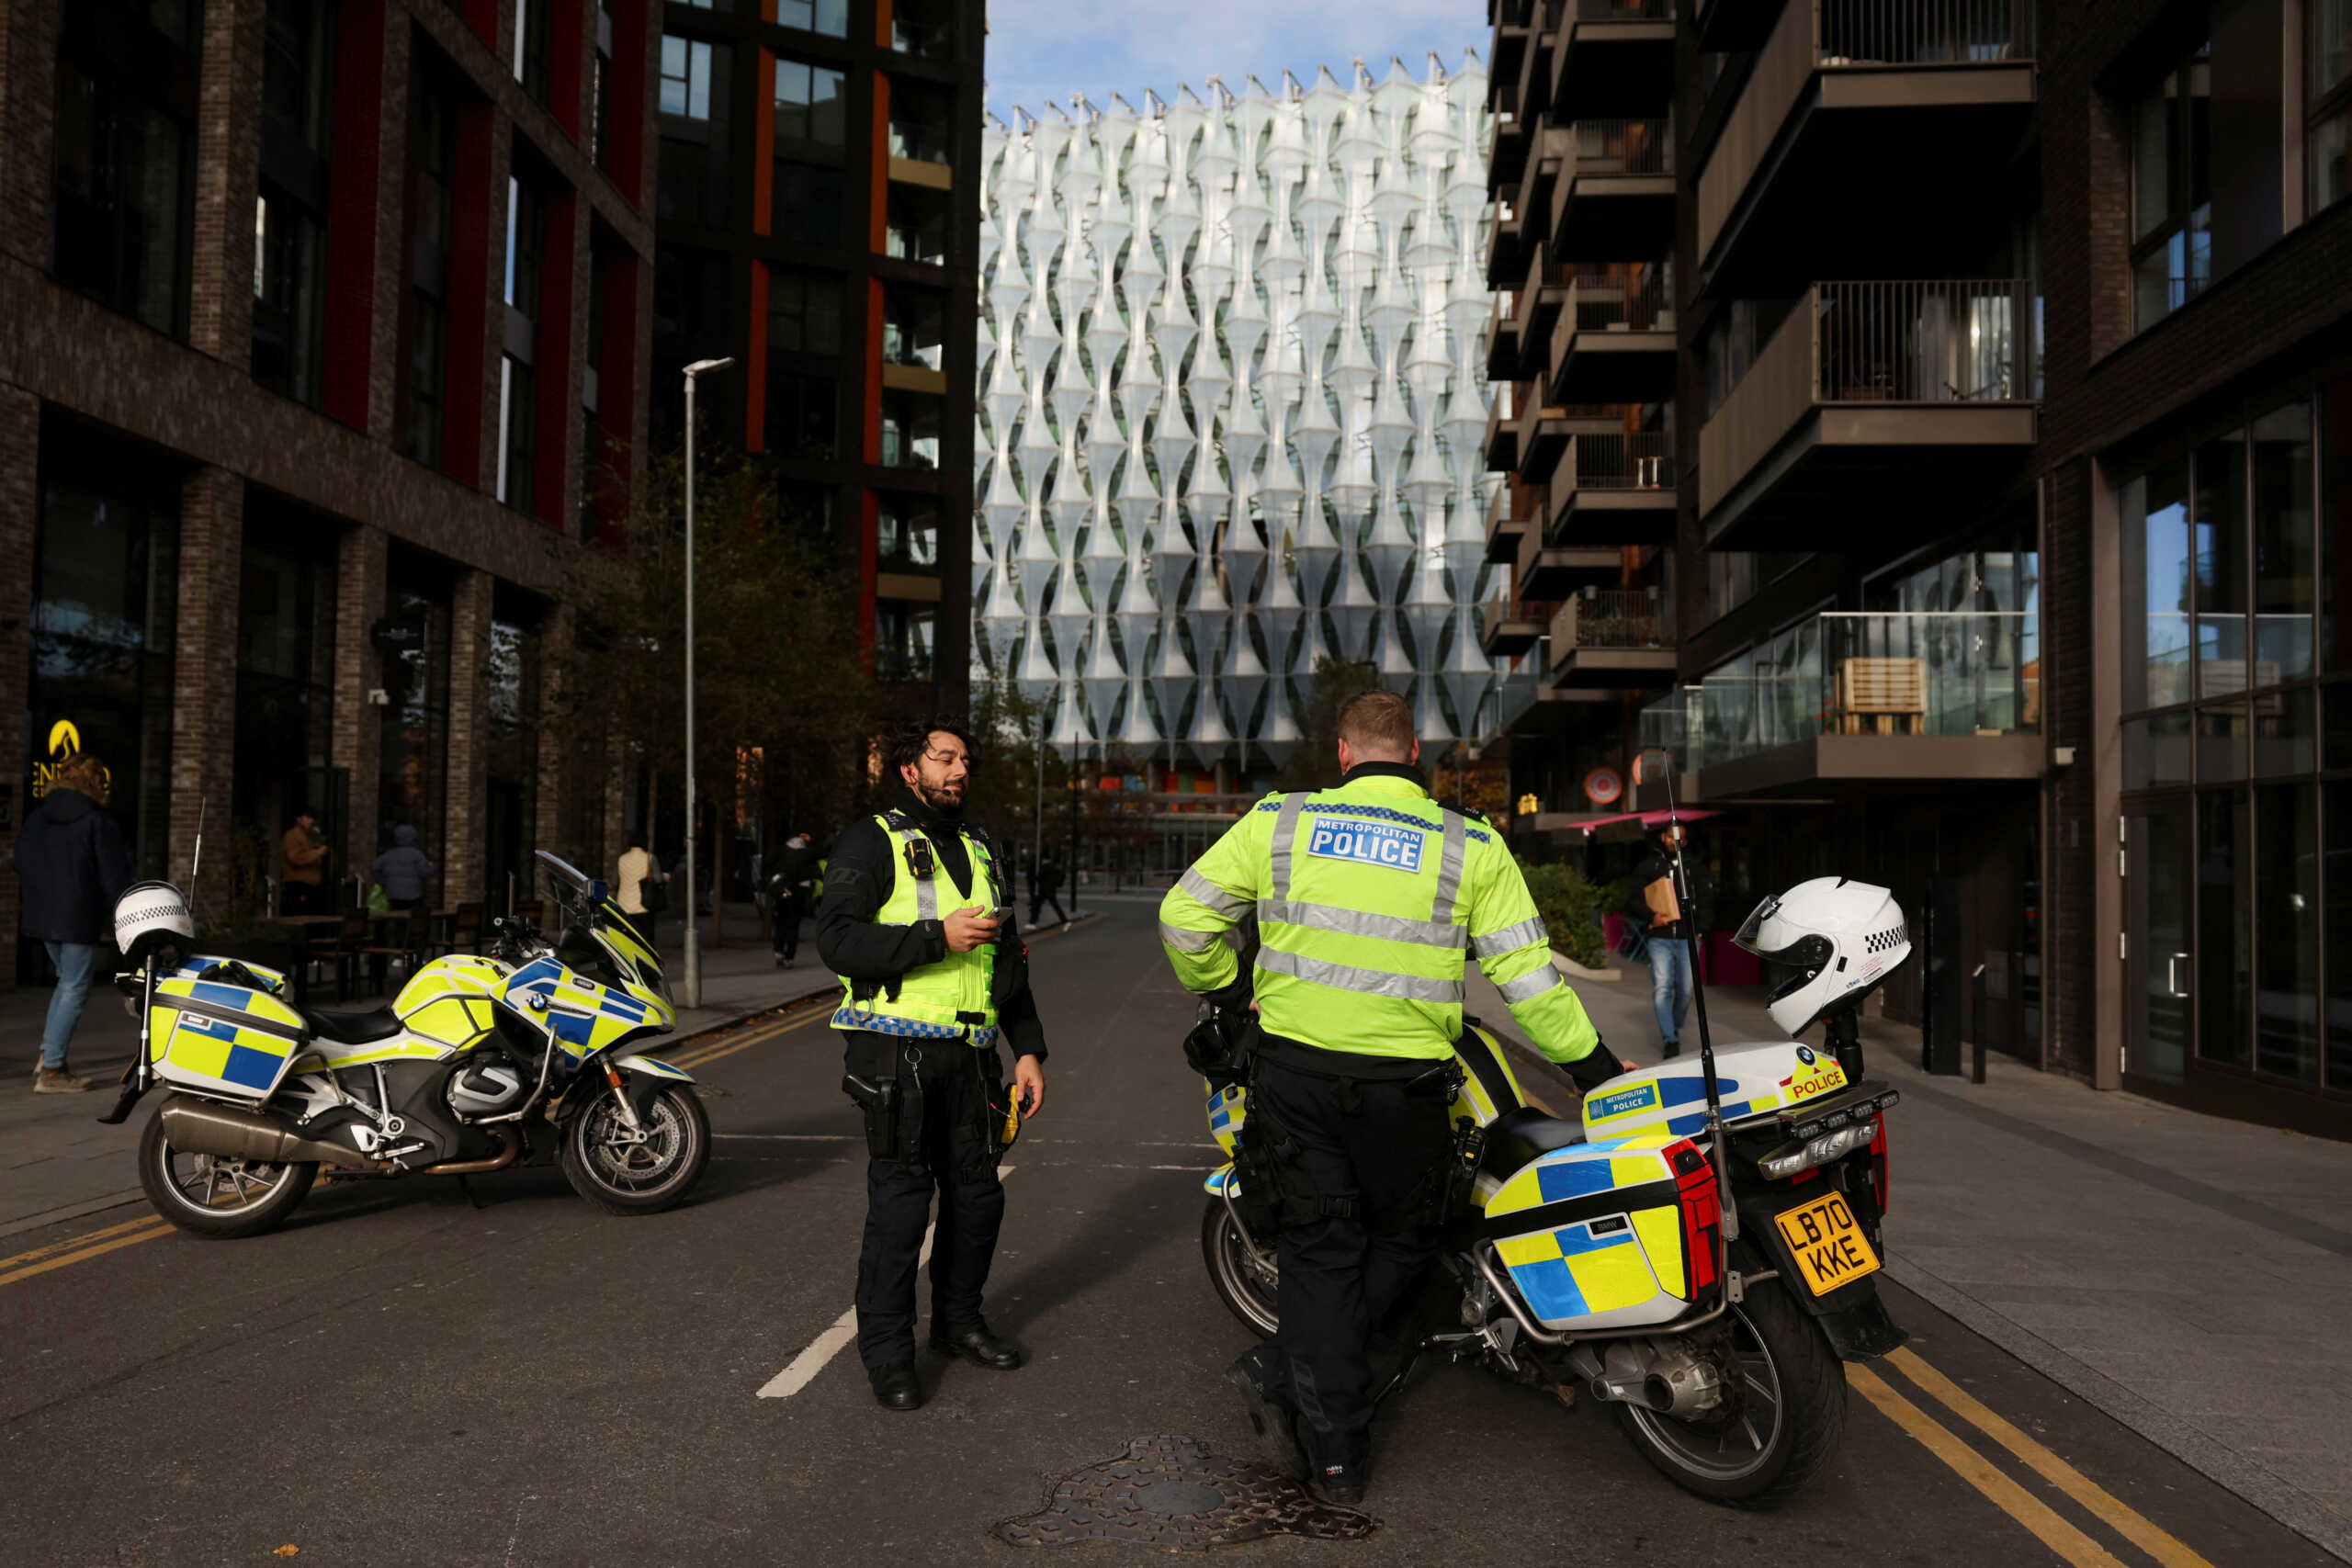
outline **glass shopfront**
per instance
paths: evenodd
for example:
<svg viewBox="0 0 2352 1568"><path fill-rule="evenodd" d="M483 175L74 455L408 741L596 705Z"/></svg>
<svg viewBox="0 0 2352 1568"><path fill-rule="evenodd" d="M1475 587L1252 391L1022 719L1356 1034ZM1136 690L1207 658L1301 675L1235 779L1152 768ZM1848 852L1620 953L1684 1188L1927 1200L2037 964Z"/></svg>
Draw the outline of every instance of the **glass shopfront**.
<svg viewBox="0 0 2352 1568"><path fill-rule="evenodd" d="M232 816L240 845L252 847L238 856L237 897L261 904L259 874L277 874L280 840L305 808L317 818L315 832L335 852L323 867L330 887L354 870L341 862L348 802L345 777L331 766L331 714L335 606L334 528L322 521L284 510L256 493L249 496L240 572ZM323 912L341 907L330 898L317 906Z"/></svg>
<svg viewBox="0 0 2352 1568"><path fill-rule="evenodd" d="M2311 1096L2352 1098L2352 621L2332 606L2352 590L2352 379L2248 410L2244 425L2219 433L2133 478L2118 491L2122 570L2122 868L2127 978L2123 1071L2132 1087L2238 1114L2289 1115Z"/></svg>
<svg viewBox="0 0 2352 1568"><path fill-rule="evenodd" d="M390 848L397 827L416 828L419 846L436 868L446 865L445 822L450 663L451 597L447 579L422 566L412 569L397 556L390 565L384 620L375 628L387 701L379 709L380 739L378 788L378 849Z"/></svg>

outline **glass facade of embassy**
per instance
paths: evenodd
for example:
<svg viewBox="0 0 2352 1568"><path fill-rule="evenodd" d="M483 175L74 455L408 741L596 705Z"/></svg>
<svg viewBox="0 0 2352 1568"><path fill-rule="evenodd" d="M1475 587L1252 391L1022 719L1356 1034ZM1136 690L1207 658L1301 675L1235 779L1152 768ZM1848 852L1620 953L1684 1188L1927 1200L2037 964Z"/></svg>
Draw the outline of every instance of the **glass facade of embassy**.
<svg viewBox="0 0 2352 1568"><path fill-rule="evenodd" d="M1367 661L1414 700L1424 741L1440 744L1476 728L1493 677L1476 630L1492 481L1479 458L1489 413L1482 367L1493 299L1483 277L1487 78L1474 54L1464 70L1317 80L1146 100L989 123L984 134L977 535L973 548L978 670L1052 704L1051 739L1071 754L1122 751L1243 776L1288 758L1318 661Z"/></svg>

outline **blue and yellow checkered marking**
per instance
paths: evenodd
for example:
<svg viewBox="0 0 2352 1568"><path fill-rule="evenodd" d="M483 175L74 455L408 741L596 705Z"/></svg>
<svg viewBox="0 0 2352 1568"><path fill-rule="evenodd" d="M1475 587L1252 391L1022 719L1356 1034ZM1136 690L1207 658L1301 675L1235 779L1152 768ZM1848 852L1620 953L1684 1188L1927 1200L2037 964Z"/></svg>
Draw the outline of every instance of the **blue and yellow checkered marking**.
<svg viewBox="0 0 2352 1568"><path fill-rule="evenodd" d="M868 1032L912 1039L968 1040L976 1047L993 1045L1000 1031L994 1026L979 1027L946 1025L860 1010L853 1004L844 1003L832 1016L829 1024L833 1028Z"/></svg>

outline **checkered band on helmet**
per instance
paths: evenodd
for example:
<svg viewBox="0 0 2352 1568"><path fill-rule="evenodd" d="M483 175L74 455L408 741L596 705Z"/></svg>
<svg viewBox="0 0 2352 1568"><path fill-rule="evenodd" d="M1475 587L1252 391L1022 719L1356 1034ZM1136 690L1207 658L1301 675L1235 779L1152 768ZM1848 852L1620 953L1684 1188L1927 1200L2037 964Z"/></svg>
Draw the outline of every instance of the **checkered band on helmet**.
<svg viewBox="0 0 2352 1568"><path fill-rule="evenodd" d="M1865 953L1874 954L1891 950L1907 942L1907 931L1905 925L1899 924L1892 928L1869 934L1865 940Z"/></svg>

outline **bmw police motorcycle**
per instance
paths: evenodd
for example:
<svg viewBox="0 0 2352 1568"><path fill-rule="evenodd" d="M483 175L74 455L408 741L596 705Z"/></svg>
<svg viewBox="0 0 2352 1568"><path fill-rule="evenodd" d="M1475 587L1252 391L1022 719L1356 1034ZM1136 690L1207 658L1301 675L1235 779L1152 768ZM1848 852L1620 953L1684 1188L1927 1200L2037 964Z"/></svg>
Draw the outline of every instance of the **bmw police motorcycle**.
<svg viewBox="0 0 2352 1568"><path fill-rule="evenodd" d="M1645 1458L1690 1492L1736 1505L1758 1505L1793 1493L1836 1451L1846 1416L1843 1362L1883 1355L1905 1341L1876 1293L1888 1178L1884 1114L1898 1093L1863 1076L1855 1010L1911 953L1901 910L1886 889L1829 877L1807 882L1758 906L1735 940L1793 976L1770 997L1770 1013L1792 1039L1714 1049L1704 1042L1698 1064L1679 1061L1615 1077L1584 1098L1577 1121L1556 1120L1528 1103L1495 1032L1470 1018L1456 1046L1462 1081L1450 1107L1460 1203L1439 1248L1431 1296L1459 1314L1416 1332L1420 1349L1476 1361L1513 1380L1605 1404ZM1272 1236L1243 1192L1233 1159L1247 1116L1247 1089L1212 1063L1207 1118L1229 1162L1209 1176L1201 1242L1208 1275L1227 1307L1261 1335L1275 1329L1278 1277ZM1187 1050L1197 1066L1216 1055L1198 1028ZM1826 1024L1823 1047L1793 1039L1816 1021ZM1231 1024L1204 1017L1230 1040Z"/></svg>
<svg viewBox="0 0 2352 1568"><path fill-rule="evenodd" d="M119 1124L150 1087L170 1090L140 1138L140 1181L157 1212L183 1230L209 1237L243 1237L272 1230L300 1202L323 1168L336 1177L468 1176L528 1164L558 1163L576 1192L608 1213L639 1214L670 1210L688 1196L709 1159L710 1132L690 1075L638 1052L646 1040L674 1028L675 1013L656 955L641 943L604 886L542 851L560 924L550 936L525 922L501 921L492 955L448 954L418 966L388 1009L335 1013L297 1007L280 972L197 953L187 904L169 884L149 881L128 889L116 906L117 942L134 968L118 979L145 1040L105 1122Z"/></svg>

